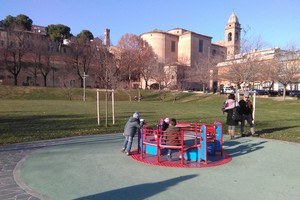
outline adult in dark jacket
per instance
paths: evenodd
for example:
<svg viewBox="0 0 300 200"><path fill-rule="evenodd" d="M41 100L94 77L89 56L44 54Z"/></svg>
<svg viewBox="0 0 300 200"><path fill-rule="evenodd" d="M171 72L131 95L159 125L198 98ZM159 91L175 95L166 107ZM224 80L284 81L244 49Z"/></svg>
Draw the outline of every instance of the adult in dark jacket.
<svg viewBox="0 0 300 200"><path fill-rule="evenodd" d="M170 123L165 133L166 143L166 145L173 146L180 146L181 144L181 133L179 128L177 127L176 126L176 119L171 119ZM173 159L172 158L172 149L168 149L168 155L167 153L168 159L169 160Z"/></svg>
<svg viewBox="0 0 300 200"><path fill-rule="evenodd" d="M135 135L139 130L141 126L140 123L140 114L139 112L135 112L132 117L130 117L126 124L124 128L124 132L123 134L125 137L125 142L124 140L122 152L127 153L125 154L129 155L131 154L131 150L133 139Z"/></svg>
<svg viewBox="0 0 300 200"><path fill-rule="evenodd" d="M162 125L162 131L166 131L169 125L170 121L170 119L169 118L165 118Z"/></svg>
<svg viewBox="0 0 300 200"><path fill-rule="evenodd" d="M257 136L257 134L255 132L253 121L253 115L252 117L253 109L253 105L251 101L249 99L249 93L247 92L245 92L243 96L243 99L239 101L240 108L239 111L240 112L242 116L241 125L241 133L242 137L245 137L246 135L244 132L245 120L246 120L250 127L250 131L253 136Z"/></svg>

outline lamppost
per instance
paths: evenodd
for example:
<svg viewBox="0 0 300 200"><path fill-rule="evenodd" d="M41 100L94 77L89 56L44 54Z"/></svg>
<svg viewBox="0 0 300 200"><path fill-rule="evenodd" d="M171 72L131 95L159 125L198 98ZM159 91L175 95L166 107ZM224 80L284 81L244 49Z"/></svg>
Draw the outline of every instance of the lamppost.
<svg viewBox="0 0 300 200"><path fill-rule="evenodd" d="M87 77L89 76L85 74L85 71L83 74L83 78L82 76L83 80L83 101L86 101L86 86L85 81L86 77Z"/></svg>

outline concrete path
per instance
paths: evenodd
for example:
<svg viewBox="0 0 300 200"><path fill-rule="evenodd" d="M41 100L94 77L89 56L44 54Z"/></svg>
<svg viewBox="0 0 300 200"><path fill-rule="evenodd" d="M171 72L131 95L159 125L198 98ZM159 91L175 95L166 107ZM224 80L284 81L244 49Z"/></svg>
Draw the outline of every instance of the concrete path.
<svg viewBox="0 0 300 200"><path fill-rule="evenodd" d="M225 142L224 149L234 158L231 162L220 166L209 168L171 168L148 165L136 161L120 152L120 148L123 141L121 134L109 134L107 135L76 137L49 141L18 144L0 148L0 199L51 199L55 200L74 199L120 199L124 200L141 199L224 199L265 200L300 199L300 144L257 138L240 138Z"/></svg>

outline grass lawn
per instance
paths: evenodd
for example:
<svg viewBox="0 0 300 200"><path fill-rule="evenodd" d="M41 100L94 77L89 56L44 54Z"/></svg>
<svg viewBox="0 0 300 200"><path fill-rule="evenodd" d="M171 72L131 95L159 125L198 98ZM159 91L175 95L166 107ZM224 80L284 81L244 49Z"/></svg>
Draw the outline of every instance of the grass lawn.
<svg viewBox="0 0 300 200"><path fill-rule="evenodd" d="M169 117L173 117L180 121L184 121L193 122L198 121L210 123L216 120L225 122L226 115L221 112L221 107L222 103L227 97L223 95L184 93L176 94L176 100L173 104L173 94L169 93L146 92L141 102L132 101L116 96L115 109L115 118L116 124L112 126L111 113L111 109L109 106L109 116L108 127L104 127L105 121L104 117L105 115L103 100L101 103L101 126L97 127L96 104L94 96L85 102L78 100L69 101L62 98L47 100L39 98L31 98L36 95L30 95L30 98L17 98L15 95L13 98L0 96L0 145L12 143L31 141L74 136L79 135L98 134L122 132L124 125L129 117L136 111L140 111L142 117L150 124L154 126L160 118ZM295 142L300 142L300 100L289 100L283 101L279 98L261 98L257 98L255 127L257 131L262 137ZM90 96L95 93L91 92ZM49 94L46 92L44 96ZM163 94L163 102L161 97Z"/></svg>

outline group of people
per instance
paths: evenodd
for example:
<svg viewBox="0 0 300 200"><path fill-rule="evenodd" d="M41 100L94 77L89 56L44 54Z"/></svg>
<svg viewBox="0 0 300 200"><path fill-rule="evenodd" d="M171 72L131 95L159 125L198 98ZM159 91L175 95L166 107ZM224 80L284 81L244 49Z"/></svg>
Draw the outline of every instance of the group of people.
<svg viewBox="0 0 300 200"><path fill-rule="evenodd" d="M231 139L235 138L236 128L240 122L240 131L242 137L249 136L244 130L246 120L250 127L250 132L252 136L259 136L255 132L252 113L253 113L253 105L249 98L249 93L245 92L243 96L243 99L238 102L235 99L235 94L229 94L228 98L223 104L222 110L227 113L226 123L228 126L228 132ZM141 129L146 123L144 119L140 119L140 112L135 112L129 119L126 124L124 130L123 134L125 138L123 145L122 152L128 154L126 155L131 155L131 150L134 136L138 133L138 154L141 150ZM165 145L176 146L180 145L181 136L180 133L180 129L175 125L177 124L176 119L172 118L165 118L159 128L162 132L163 130ZM172 149L167 149L167 156L170 161L172 158ZM233 115L240 114L240 118L237 120Z"/></svg>
<svg viewBox="0 0 300 200"><path fill-rule="evenodd" d="M250 135L246 133L244 129L246 120L250 127L250 134L253 136L257 136L259 135L255 133L255 130L253 122L253 105L249 98L249 93L245 92L243 96L243 99L238 102L235 99L235 95L233 94L229 94L228 98L223 104L222 110L227 113L227 116L226 123L228 126L228 132L230 136L231 139L234 139L235 137L236 128L240 122L240 132L242 137L245 137ZM239 119L238 119L233 115L240 115Z"/></svg>
<svg viewBox="0 0 300 200"><path fill-rule="evenodd" d="M131 116L125 125L123 134L125 138L123 145L122 152L126 154L127 155L131 155L131 150L134 136L138 133L138 139L137 144L138 142L138 148L137 153L140 153L141 149L141 128L146 125L146 123L144 119L140 119L140 114L139 112L135 112L132 117ZM175 146L181 145L180 144L181 137L180 133L180 129L176 126L177 124L176 119L172 118L165 118L162 123L160 128L164 133L164 138L166 145ZM167 152L167 156L168 160L172 160L172 154L173 150L168 148Z"/></svg>

